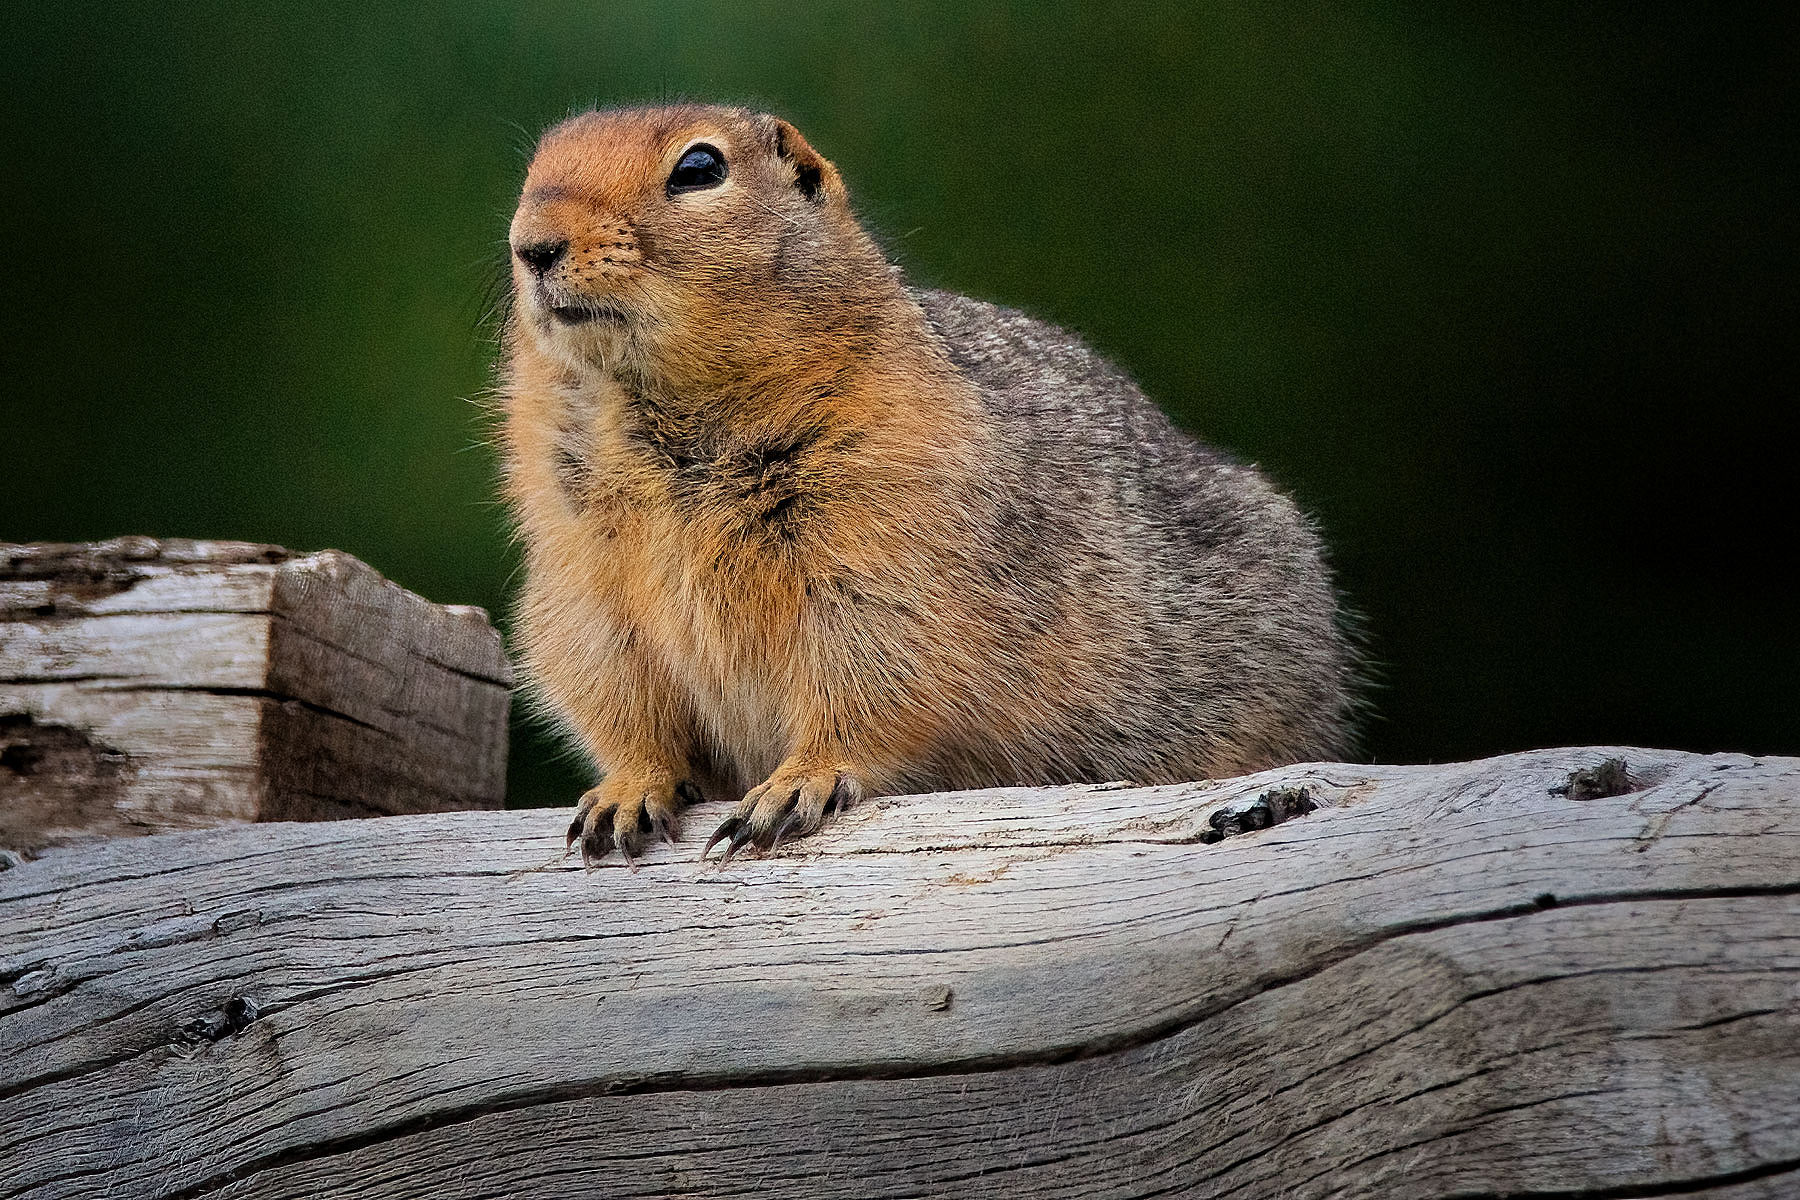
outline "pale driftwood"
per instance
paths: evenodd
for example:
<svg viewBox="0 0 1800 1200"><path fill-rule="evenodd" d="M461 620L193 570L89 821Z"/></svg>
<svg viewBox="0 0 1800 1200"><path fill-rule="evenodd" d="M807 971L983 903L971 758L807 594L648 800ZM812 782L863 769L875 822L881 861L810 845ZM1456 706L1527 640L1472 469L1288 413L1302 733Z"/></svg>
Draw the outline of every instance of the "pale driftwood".
<svg viewBox="0 0 1800 1200"><path fill-rule="evenodd" d="M1019 790L874 801L776 858L700 868L694 838L656 850L636 874L612 862L590 872L558 858L566 812L474 813L226 829L62 850L0 876L0 1197L338 1197L763 1196L782 1197L1615 1197L1685 1194L1742 1199L1800 1195L1800 760L1570 749L1441 767L1301 766L1219 784ZM1319 811L1209 846L1210 814L1280 787L1306 787ZM1628 763L1630 794L1594 797L1569 775L1617 754ZM698 835L721 815L711 804L689 820Z"/></svg>
<svg viewBox="0 0 1800 1200"><path fill-rule="evenodd" d="M510 676L497 634L479 608L432 605L337 551L301 556L271 546L126 538L84 546L0 546L0 848L30 851L83 836L154 832L239 821L324 818L502 806Z"/></svg>

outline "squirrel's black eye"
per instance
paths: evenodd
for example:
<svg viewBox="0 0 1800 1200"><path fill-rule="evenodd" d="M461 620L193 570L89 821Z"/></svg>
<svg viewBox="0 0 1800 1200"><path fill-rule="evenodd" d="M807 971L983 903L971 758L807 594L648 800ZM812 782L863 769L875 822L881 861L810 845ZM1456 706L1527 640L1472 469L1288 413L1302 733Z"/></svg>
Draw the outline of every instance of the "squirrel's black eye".
<svg viewBox="0 0 1800 1200"><path fill-rule="evenodd" d="M669 177L666 189L670 195L713 187L723 182L727 173L727 166L723 156L716 148L706 144L697 144L686 151Z"/></svg>

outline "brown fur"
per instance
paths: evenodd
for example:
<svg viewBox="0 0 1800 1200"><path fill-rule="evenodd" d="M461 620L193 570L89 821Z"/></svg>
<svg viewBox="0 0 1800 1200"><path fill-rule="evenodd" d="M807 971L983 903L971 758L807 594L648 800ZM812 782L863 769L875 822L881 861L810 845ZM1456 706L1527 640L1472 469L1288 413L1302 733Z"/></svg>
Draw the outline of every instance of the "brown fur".
<svg viewBox="0 0 1800 1200"><path fill-rule="evenodd" d="M1178 436L1140 398L1106 410L1176 456L1196 488L1227 487L1234 517L1257 521L1253 563L1219 576L1219 621L1174 647L1189 621L1179 587L1112 527L1148 528L1136 499L1105 484L1079 517L1061 513L1054 463L1025 461L988 371L1012 360L983 341L1048 329L959 298L912 293L852 217L838 173L786 122L738 110L685 107L583 114L550 131L532 162L511 232L514 250L567 241L567 252L541 277L517 258L504 375L506 484L527 552L519 631L526 669L543 697L606 771L583 800L571 832L589 854L635 850L653 828L671 837L687 786L746 798L723 832L738 846L816 829L827 809L869 793L1123 776L1154 782L1246 771L1337 745L1347 658L1331 624L1332 602L1310 530L1258 477ZM1314 686L1245 686L1241 696L1164 689L1172 712L1146 722L1125 710L1159 702L1146 672L1182 672L1171 656L1237 637L1232 616L1266 590L1306 591L1290 641ZM698 141L719 148L730 168L721 186L671 196L664 186L684 151ZM602 310L601 318L570 325L552 308ZM947 330L972 319L982 336L953 341ZM1283 679L1278 630L1268 666Z"/></svg>

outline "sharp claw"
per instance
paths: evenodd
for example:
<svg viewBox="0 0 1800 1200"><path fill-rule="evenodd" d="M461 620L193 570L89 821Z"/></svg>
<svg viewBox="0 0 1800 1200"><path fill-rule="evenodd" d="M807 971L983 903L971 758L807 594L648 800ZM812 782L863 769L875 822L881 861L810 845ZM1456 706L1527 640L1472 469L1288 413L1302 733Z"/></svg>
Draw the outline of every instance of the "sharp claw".
<svg viewBox="0 0 1800 1200"><path fill-rule="evenodd" d="M634 873L638 870L638 862L632 851L630 844L626 841L621 841L617 846L629 870Z"/></svg>
<svg viewBox="0 0 1800 1200"><path fill-rule="evenodd" d="M721 823L706 843L700 856L702 861L706 860L712 848L721 840L733 834L743 823L740 818L733 816Z"/></svg>
<svg viewBox="0 0 1800 1200"><path fill-rule="evenodd" d="M768 848L768 853L772 855L778 851L786 834L800 819L801 813L797 807L775 829Z"/></svg>
<svg viewBox="0 0 1800 1200"><path fill-rule="evenodd" d="M672 825L667 818L659 816L653 819L653 830L661 839L664 843L672 845L676 843Z"/></svg>
<svg viewBox="0 0 1800 1200"><path fill-rule="evenodd" d="M851 776L840 773L828 798L828 808L840 815L850 810L862 796L862 785Z"/></svg>
<svg viewBox="0 0 1800 1200"><path fill-rule="evenodd" d="M579 815L569 824L565 840L565 851L571 848L582 832L584 823L583 817Z"/></svg>
<svg viewBox="0 0 1800 1200"><path fill-rule="evenodd" d="M754 839L757 848L765 853L772 853L782 835L791 824L794 818L799 812L799 803L801 788L795 787L786 802L785 810L786 815L778 826Z"/></svg>
<svg viewBox="0 0 1800 1200"><path fill-rule="evenodd" d="M736 853L752 840L754 832L747 824L732 839L720 861L719 865L721 868L725 867Z"/></svg>

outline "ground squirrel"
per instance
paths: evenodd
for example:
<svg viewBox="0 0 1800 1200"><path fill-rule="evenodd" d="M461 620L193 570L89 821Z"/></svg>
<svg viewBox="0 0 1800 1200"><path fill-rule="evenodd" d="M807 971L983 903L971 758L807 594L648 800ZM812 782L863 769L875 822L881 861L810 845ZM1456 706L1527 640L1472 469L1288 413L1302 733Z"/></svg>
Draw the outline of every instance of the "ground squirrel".
<svg viewBox="0 0 1800 1200"><path fill-rule="evenodd" d="M552 712L590 751L605 775L581 800L569 836L589 859L617 849L630 859L653 833L673 839L681 805L699 794L743 798L709 843L768 848L868 794L1082 781L1183 782L1338 754L1344 746L1351 663L1318 539L1305 518L1256 471L1180 433L1124 374L1064 331L977 299L911 288L854 219L840 175L787 121L738 109L682 106L583 113L549 130L536 150L510 231L515 299L504 335L502 456L526 558L517 634L529 677Z"/></svg>

